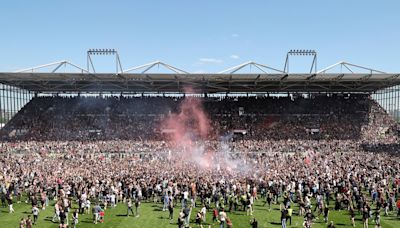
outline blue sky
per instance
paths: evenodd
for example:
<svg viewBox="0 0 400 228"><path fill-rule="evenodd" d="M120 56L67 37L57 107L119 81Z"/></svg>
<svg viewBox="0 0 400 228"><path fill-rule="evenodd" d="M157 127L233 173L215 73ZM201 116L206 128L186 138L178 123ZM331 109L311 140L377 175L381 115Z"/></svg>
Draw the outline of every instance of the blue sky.
<svg viewBox="0 0 400 228"><path fill-rule="evenodd" d="M159 60L191 72L217 72L243 62L251 60L277 68L282 69L287 51L291 49L315 49L318 53L318 65L320 69L341 60L367 66L389 72L400 72L400 1L345 0L331 1L237 1L219 0L193 1L189 0L147 1L96 1L92 0L46 1L0 1L0 71L11 71L65 59L86 68L86 51L90 48L114 48L118 50L124 68ZM115 67L110 57L96 57L94 61L98 71L112 71ZM307 71L312 59L298 57L291 60L291 68L295 71Z"/></svg>

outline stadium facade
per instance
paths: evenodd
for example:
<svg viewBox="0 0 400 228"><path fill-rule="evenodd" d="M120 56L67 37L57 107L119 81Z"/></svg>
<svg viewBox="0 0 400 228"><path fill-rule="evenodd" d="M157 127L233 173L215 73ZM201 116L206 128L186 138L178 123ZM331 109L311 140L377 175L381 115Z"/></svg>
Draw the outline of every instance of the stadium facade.
<svg viewBox="0 0 400 228"><path fill-rule="evenodd" d="M61 61L12 72L0 72L0 108L1 122L6 123L26 104L33 98L37 96L174 96L190 95L185 93L184 88L191 87L196 95L203 96L294 96L301 94L323 93L330 94L369 94L390 114L398 121L400 117L400 73L388 73L378 70L342 61L318 71L316 67L316 53L312 51L290 51L287 56L284 69L280 70L270 66L250 61L216 73L191 73L160 61L150 63L123 70L117 51L109 49L93 49L88 51L87 69L85 69L68 61ZM303 55L313 55L313 59L310 71L305 73L299 73L289 72L289 55ZM111 73L96 72L91 56L96 55L115 55L116 72ZM159 68L163 68L164 72L160 73Z"/></svg>

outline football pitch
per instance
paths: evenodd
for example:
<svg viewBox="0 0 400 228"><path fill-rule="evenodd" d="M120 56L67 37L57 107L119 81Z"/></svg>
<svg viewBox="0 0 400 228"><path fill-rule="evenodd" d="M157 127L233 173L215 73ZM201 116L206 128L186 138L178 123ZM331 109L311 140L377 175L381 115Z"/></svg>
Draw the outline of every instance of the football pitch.
<svg viewBox="0 0 400 228"><path fill-rule="evenodd" d="M108 208L105 212L105 218L103 223L93 224L92 215L79 215L79 221L77 227L135 227L145 228L146 227L178 227L177 220L181 208L179 203L174 209L174 218L171 224L168 218L169 211L162 211L162 203L145 202L141 204L139 217L130 216L126 217L127 209L126 204L120 203L114 208ZM263 206L263 200L256 201L253 215L258 220L258 227L281 227L279 205L274 205L270 211L266 206ZM0 228L19 227L19 222L21 218L25 218L31 214L31 206L23 202L14 204L15 213L9 214L7 208L0 208ZM349 214L346 210L334 211L331 203L330 210L329 221L334 221L335 227L352 227ZM54 214L54 201L50 205L46 210L40 211L39 219L35 227L39 228L58 227L58 223L54 223L51 221ZM234 212L227 212L228 217L230 218L234 227L250 227L250 221L252 216L247 216L245 211L238 211ZM395 212L391 212L388 216L384 216L382 211L381 220L381 224L383 228L396 228L400 227L400 221ZM292 220L292 224L287 227L303 227L304 218L297 215L298 207L295 205ZM219 227L218 222L212 222L212 212L211 210L206 213L206 221L202 227ZM321 215L315 221L311 227L317 228L328 227L323 221L323 216ZM192 208L190 219L190 227L200 227L194 223L195 217L200 208ZM363 227L361 216L357 211L356 216L356 227ZM369 222L369 227L376 227L374 222L371 218ZM71 217L72 213L69 213L69 223L71 228ZM77 208L77 204L73 204L73 209ZM317 211L313 214L317 215Z"/></svg>

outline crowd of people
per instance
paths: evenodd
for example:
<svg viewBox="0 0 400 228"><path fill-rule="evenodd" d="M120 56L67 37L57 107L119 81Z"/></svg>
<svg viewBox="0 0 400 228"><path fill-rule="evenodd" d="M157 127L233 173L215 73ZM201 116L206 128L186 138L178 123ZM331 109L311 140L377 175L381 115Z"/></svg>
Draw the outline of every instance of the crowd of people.
<svg viewBox="0 0 400 228"><path fill-rule="evenodd" d="M237 98L227 97L222 98L148 97L34 97L1 131L2 139L9 140L15 139L40 141L47 140L88 140L92 139L103 140L159 140L165 138L164 134L175 129L166 129L163 123L173 113L179 112L180 105L187 99L199 100L203 106L204 111L210 120L211 128L209 132L209 138L217 139L220 135L226 135L235 132L243 132L242 138L261 140L267 139L278 140L336 139L347 140L376 140L376 133L384 134L389 131L393 131L395 123L377 103L365 95L331 95L314 95L308 98L300 97L241 97ZM387 128L373 128L368 124L386 126Z"/></svg>
<svg viewBox="0 0 400 228"><path fill-rule="evenodd" d="M101 213L104 209L121 203L127 206L127 214L140 215L140 201L161 202L169 212L171 220L179 218L178 224L182 226L189 225L191 210L198 206L198 213L196 221L201 224L207 213L211 214L223 224L229 220L229 212L236 210L244 210L251 216L255 200L264 200L268 209L274 202L282 205L282 224L291 216L306 216L305 226L309 228L316 217L314 208L329 221L325 208L331 208L335 210L348 210L353 217L358 213L367 213L365 223L379 211L384 215L397 210L400 191L400 165L397 154L386 153L378 156L374 153L361 151L347 143L333 142L324 142L324 146L312 146L304 152L290 153L275 152L253 153L234 153L224 154L217 152L211 158L190 156L177 149L171 153L147 153L140 157L126 157L106 152L92 152L88 150L75 150L65 145L57 145L58 149L43 149L43 145L26 147L29 151L16 152L16 145L23 147L20 143L3 143L0 164L2 172L0 179L2 200L9 205L10 214L13 212L13 201L20 201L22 196L27 196L27 202L31 204L34 218L31 223L37 222L38 211L47 207L49 200L56 200L54 220L62 225L77 224L79 213L93 213L93 223L101 221ZM174 214L175 207L181 210ZM224 209L223 218L219 215ZM293 208L300 208L293 213ZM65 151L60 149L65 146ZM79 208L76 212L73 208Z"/></svg>
<svg viewBox="0 0 400 228"><path fill-rule="evenodd" d="M141 202L159 203L163 211L167 211L171 223L175 221L179 227L187 227L191 222L191 215L197 225L218 221L220 227L232 227L231 212L239 210L245 211L252 227L257 227L259 223L253 216L255 202L262 201L267 214L272 204L280 204L282 228L287 226L295 216L304 218L304 227L311 227L318 217L322 216L328 227L335 227L329 216L329 210L345 210L349 212L351 225L356 223L354 217L359 213L366 228L371 220L380 228L380 215L400 215L400 169L397 124L378 104L365 95L339 96L324 96L313 97L255 98L200 98L212 126L206 138L194 137L189 146L169 139L166 135L170 129L163 129L163 119L179 111L179 104L184 98L88 98L36 97L21 110L1 131L2 141L0 145L0 194L3 205L8 205L10 214L14 212L13 203L24 199L32 206L32 218L21 219L20 227L30 227L38 221L40 211L49 207L49 202L55 202L53 222L59 223L60 227L77 226L81 214L92 214L94 224L106 220L105 210L120 204L126 205L127 215L141 216Z"/></svg>

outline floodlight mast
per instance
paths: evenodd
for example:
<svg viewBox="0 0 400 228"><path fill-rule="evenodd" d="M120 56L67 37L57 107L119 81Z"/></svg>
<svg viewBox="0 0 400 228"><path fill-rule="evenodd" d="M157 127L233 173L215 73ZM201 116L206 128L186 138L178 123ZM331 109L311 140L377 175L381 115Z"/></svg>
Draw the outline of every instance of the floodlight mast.
<svg viewBox="0 0 400 228"><path fill-rule="evenodd" d="M287 54L284 67L284 71L285 73L289 73L289 57L292 56L296 55L301 56L313 56L313 59L310 70L310 74L314 71L315 74L317 71L317 52L314 50L289 50Z"/></svg>
<svg viewBox="0 0 400 228"><path fill-rule="evenodd" d="M118 74L118 72L122 72L122 65L119 56L118 52L114 49L89 49L87 52L87 71L90 72L91 68L93 73L96 73L95 69L91 56L94 55L113 55L115 56L116 70L116 74Z"/></svg>

